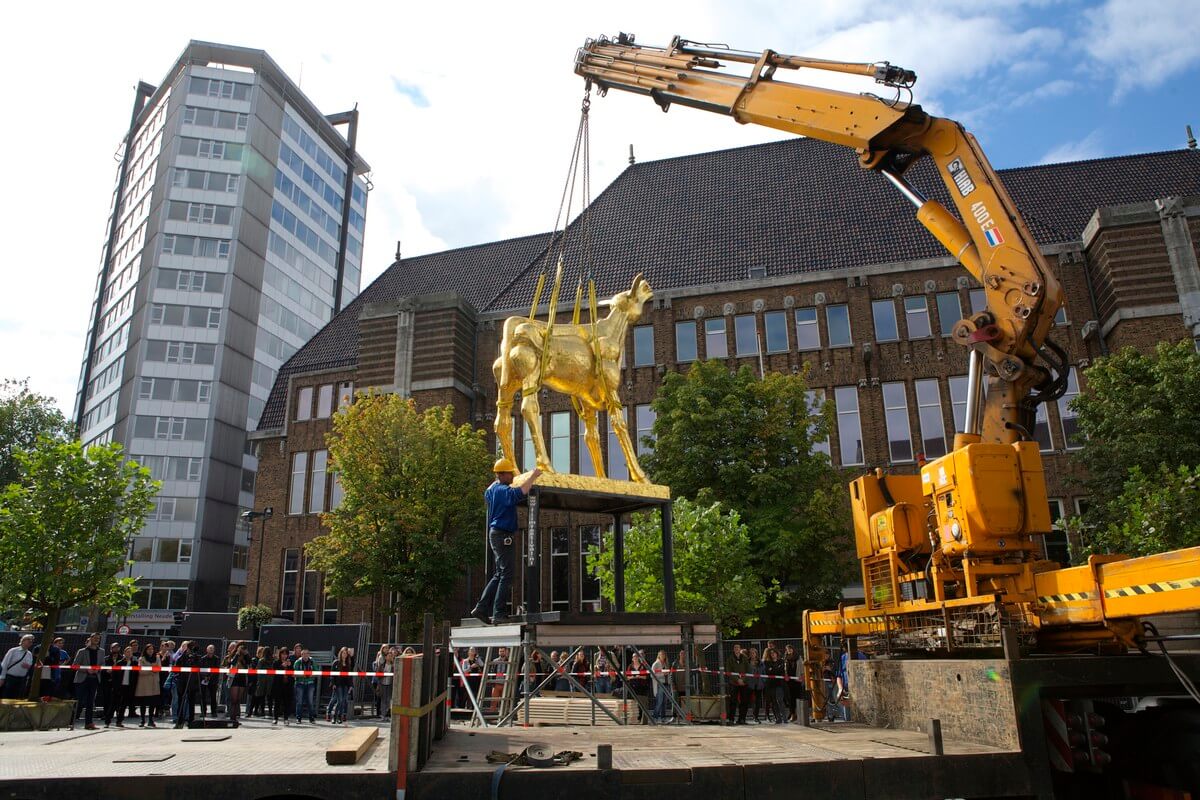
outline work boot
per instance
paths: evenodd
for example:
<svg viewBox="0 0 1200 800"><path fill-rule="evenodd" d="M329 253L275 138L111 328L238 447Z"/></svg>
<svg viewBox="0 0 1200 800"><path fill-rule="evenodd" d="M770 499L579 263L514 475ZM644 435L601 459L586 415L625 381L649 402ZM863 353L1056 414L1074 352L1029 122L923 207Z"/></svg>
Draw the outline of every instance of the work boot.
<svg viewBox="0 0 1200 800"><path fill-rule="evenodd" d="M469 611L469 616L478 620L486 625L491 623L487 614L482 610L477 607Z"/></svg>
<svg viewBox="0 0 1200 800"><path fill-rule="evenodd" d="M496 625L508 623L514 619L506 614L499 614L491 618L491 624Z"/></svg>

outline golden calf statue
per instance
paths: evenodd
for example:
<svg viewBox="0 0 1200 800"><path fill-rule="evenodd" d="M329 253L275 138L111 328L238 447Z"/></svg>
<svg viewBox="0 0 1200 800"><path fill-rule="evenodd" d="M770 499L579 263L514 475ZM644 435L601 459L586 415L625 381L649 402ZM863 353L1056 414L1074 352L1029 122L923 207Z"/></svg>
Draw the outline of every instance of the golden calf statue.
<svg viewBox="0 0 1200 800"><path fill-rule="evenodd" d="M631 440L619 397L620 363L628 327L640 319L644 304L654 296L649 285L639 273L629 290L618 293L609 302L609 314L593 324L550 324L547 342L548 323L524 317L510 317L505 320L499 356L492 366L498 388L497 411L494 428L505 456L516 463L513 441L512 407L517 389L522 393L521 411L535 449L537 467L553 473L542 432L538 392L543 386L568 395L585 428L585 439L596 476L605 477L598 427L598 411L606 411L634 482L646 483L647 479L638 461L635 443Z"/></svg>

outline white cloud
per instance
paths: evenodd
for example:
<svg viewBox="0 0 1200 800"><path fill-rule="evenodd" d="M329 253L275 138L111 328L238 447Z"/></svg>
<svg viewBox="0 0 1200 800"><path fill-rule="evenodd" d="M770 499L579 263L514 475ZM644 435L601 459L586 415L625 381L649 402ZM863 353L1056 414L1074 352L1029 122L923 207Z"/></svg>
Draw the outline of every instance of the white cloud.
<svg viewBox="0 0 1200 800"><path fill-rule="evenodd" d="M1062 143L1056 146L1046 153L1037 163L1041 164L1058 163L1092 159L1104 156L1106 152L1103 141L1103 136L1100 130L1094 130L1081 139Z"/></svg>
<svg viewBox="0 0 1200 800"><path fill-rule="evenodd" d="M1119 100L1130 91L1154 88L1200 62L1200 12L1195 3L1178 0L1109 0L1099 8L1085 12L1086 23L1082 39L1087 52L1115 82L1113 98ZM1194 75L1183 79L1194 81Z"/></svg>

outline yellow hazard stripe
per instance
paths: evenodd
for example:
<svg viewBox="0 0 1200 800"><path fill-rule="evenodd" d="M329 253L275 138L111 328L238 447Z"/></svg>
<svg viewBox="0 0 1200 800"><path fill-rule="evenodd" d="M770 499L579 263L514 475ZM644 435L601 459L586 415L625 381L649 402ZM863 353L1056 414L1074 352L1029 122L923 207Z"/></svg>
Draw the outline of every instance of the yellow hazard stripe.
<svg viewBox="0 0 1200 800"><path fill-rule="evenodd" d="M1121 587L1105 591L1105 598L1119 598L1163 592L1200 588L1200 577L1187 579L1167 581Z"/></svg>
<svg viewBox="0 0 1200 800"><path fill-rule="evenodd" d="M1096 594L1092 592L1076 592L1056 595L1042 596L1038 596L1038 601L1045 604L1057 604L1061 603L1083 601L1096 599Z"/></svg>

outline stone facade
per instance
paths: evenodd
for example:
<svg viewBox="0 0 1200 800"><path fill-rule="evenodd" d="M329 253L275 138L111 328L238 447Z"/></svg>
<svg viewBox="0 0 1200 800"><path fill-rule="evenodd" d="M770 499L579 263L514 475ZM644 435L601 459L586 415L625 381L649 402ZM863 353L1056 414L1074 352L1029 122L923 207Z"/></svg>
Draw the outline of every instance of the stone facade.
<svg viewBox="0 0 1200 800"><path fill-rule="evenodd" d="M950 379L967 374L966 352L941 332L972 311L979 285L948 257L680 288L658 286L637 326L653 332L652 358L639 358L633 329L628 336L620 393L635 429L638 408L648 406L667 372L687 370L692 359L677 351L677 325L696 323L691 344L698 359L718 357L732 367L806 374L810 386L832 399L838 386L855 390L862 435L862 457L852 464L843 458L839 423L835 420L829 444L832 461L851 474L876 467L915 473L916 455L938 441L951 448L956 425ZM360 310L356 367L347 351L343 368L290 375L287 422L279 429L259 431L259 506L272 505L277 513L267 525L261 579L263 601L279 609L286 549L298 550L321 530L315 514L286 515L294 453L321 450L329 419L295 422L295 404L302 388L351 384L355 391L372 386L414 397L420 406L451 404L457 419L491 431L497 394L491 372L505 316L529 312L518 309L477 313L454 293L396 298L393 302L367 304ZM1177 199L1099 209L1077 242L1049 247L1044 252L1064 288L1066 307L1053 334L1078 374L1099 356L1128 344L1141 349L1191 336L1200 315L1185 296L1200 277L1192 274L1200 235L1200 204ZM590 608L594 586L584 586L581 533L610 520L548 512L543 517L543 607ZM1054 514L1075 514L1083 501L1070 478L1068 398L1048 406L1038 430ZM383 598L345 599L336 612L338 622L370 620L379 639L387 633ZM904 436L888 431L883 386L902 383L905 401L908 430ZM570 411L569 398L544 390L540 399L545 437L549 440L552 415ZM940 430L925 430L915 382L933 380L937 390L936 412L926 404L926 428L941 414ZM801 350L797 310L814 309L819 347ZM851 341L831 347L830 308L845 306ZM475 571L464 579L461 595L451 603L451 614L464 613L481 587ZM580 472L583 452L579 422L570 414L570 471ZM890 305L896 320L895 337L882 333L874 316ZM1070 546L1061 535L1046 544L1046 557L1066 560ZM706 321L724 329L725 356L718 355L720 335L705 336ZM1191 258L1178 245L1180 219L1190 234ZM519 460L524 459L520 419L513 428ZM906 438L910 443L898 459L888 442ZM256 585L257 546L253 546L249 586ZM753 322L754 346L739 348L739 329L748 341ZM570 597L563 597L562 569L569 575ZM787 341L783 348L778 337L782 319Z"/></svg>

